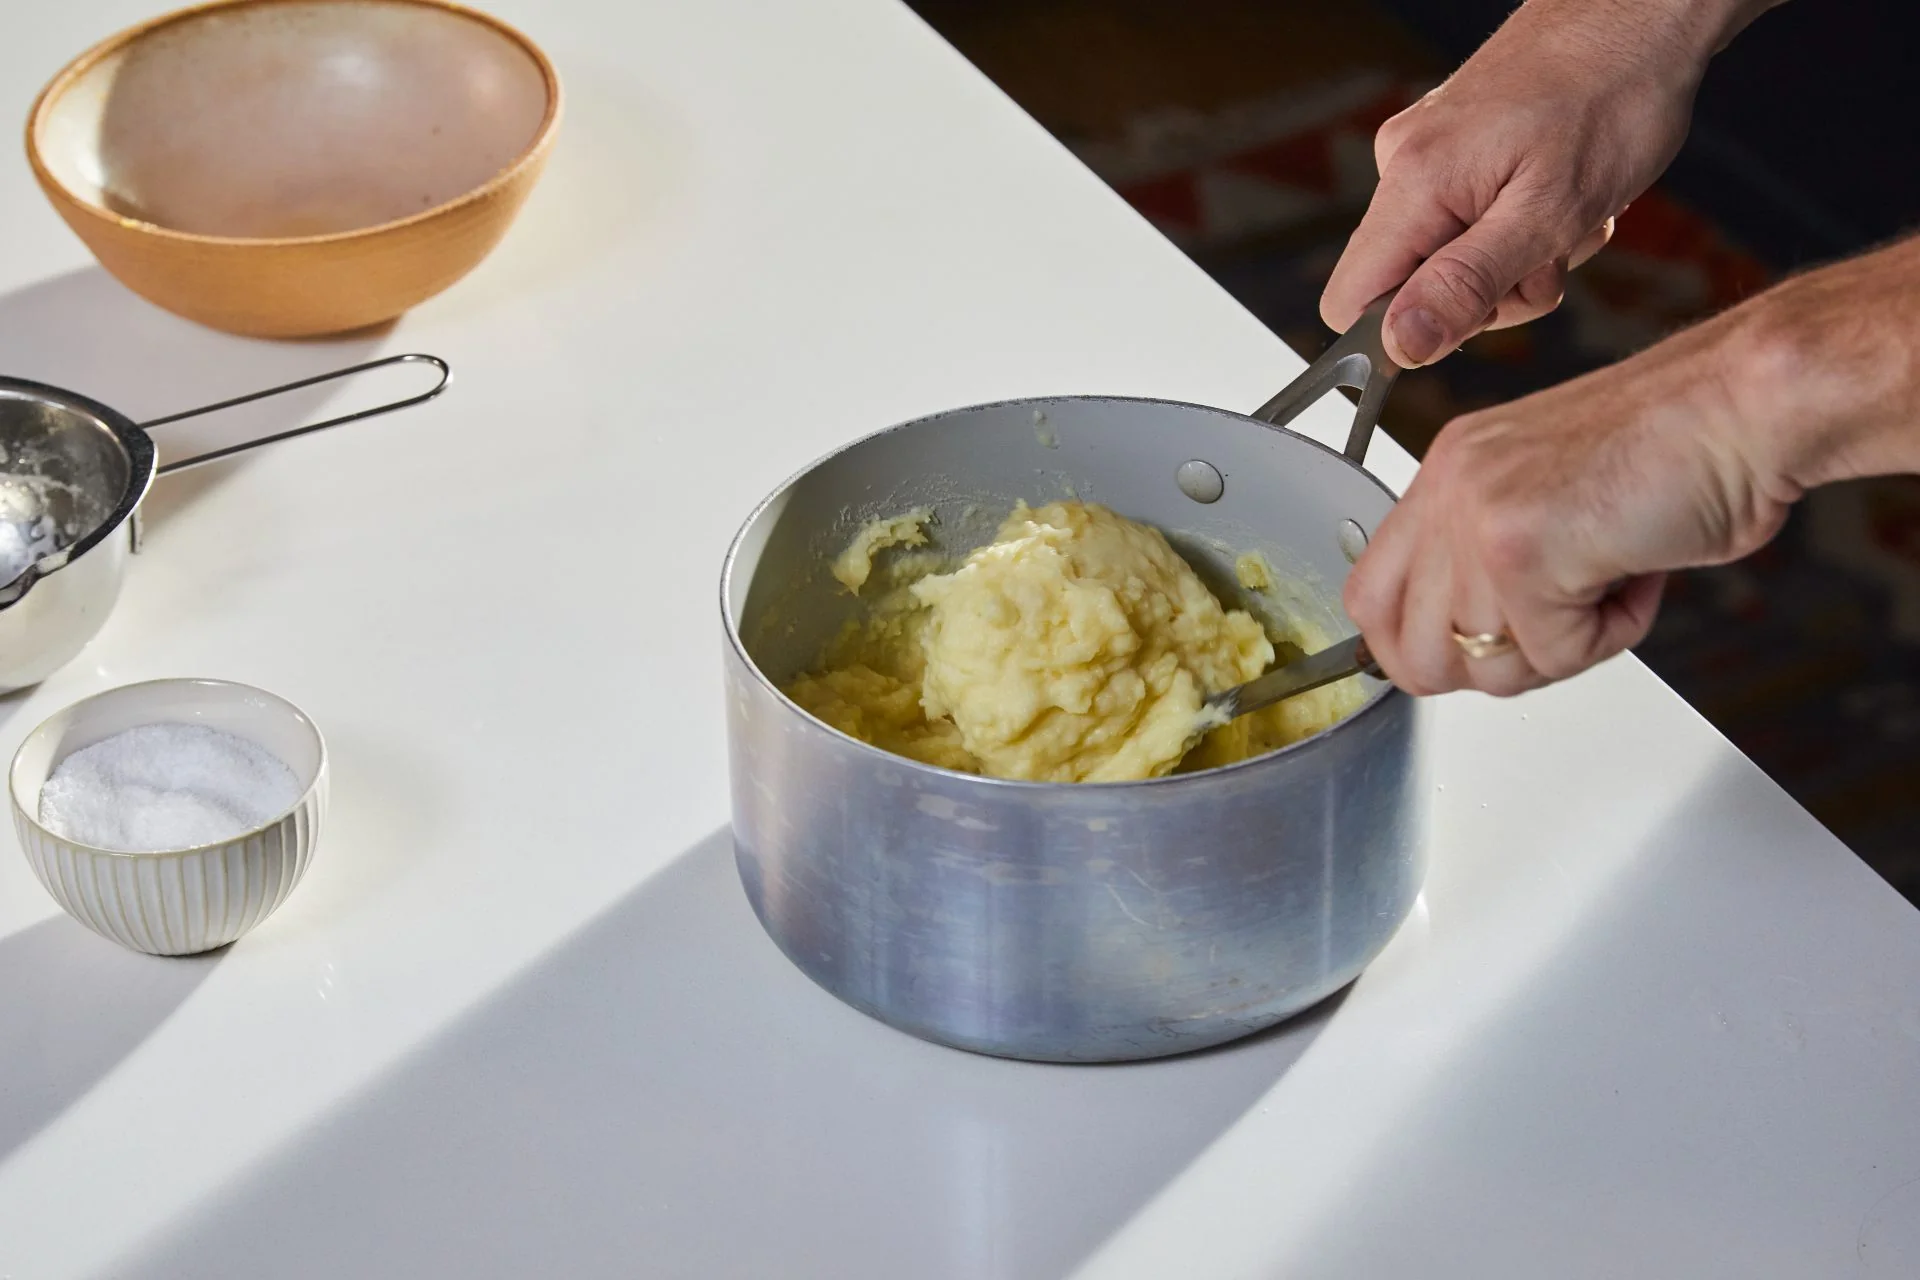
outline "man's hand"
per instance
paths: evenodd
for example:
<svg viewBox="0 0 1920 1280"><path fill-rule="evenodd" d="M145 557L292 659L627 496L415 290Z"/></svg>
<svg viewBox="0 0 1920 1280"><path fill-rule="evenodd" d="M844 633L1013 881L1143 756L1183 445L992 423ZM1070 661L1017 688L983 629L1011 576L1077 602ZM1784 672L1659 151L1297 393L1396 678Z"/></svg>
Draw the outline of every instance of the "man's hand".
<svg viewBox="0 0 1920 1280"><path fill-rule="evenodd" d="M1676 154L1684 138L1696 88L1707 61L1734 33L1776 0L1529 0L1447 82L1381 126L1374 144L1381 183L1333 273L1320 304L1325 323L1343 333L1372 300L1404 283L1386 320L1386 350L1404 368L1416 367L1445 356L1480 329L1519 324L1558 306L1567 270L1599 251L1611 233L1613 217L1649 186Z"/></svg>
<svg viewBox="0 0 1920 1280"><path fill-rule="evenodd" d="M1807 487L1856 476L1920 471L1920 242L1919 238L1794 279L1616 365L1513 403L1456 419L1440 434L1403 499L1383 523L1346 584L1346 607L1389 677L1416 695L1469 687L1506 695L1574 674L1640 641L1652 623L1666 571L1739 559L1767 542ZM1454 639L1454 632L1509 634L1518 647L1506 655L1470 659Z"/></svg>

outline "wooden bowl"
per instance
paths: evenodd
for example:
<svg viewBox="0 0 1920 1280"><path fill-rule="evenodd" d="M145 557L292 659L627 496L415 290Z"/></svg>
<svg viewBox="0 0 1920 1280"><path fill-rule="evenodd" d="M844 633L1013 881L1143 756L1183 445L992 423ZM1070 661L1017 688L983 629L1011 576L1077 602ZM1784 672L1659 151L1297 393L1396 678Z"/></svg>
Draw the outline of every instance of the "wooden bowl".
<svg viewBox="0 0 1920 1280"><path fill-rule="evenodd" d="M543 168L561 115L561 87L551 63L529 39L497 20L440 0L222 0L172 14L118 34L75 59L41 92L28 119L27 151L35 176L61 216L112 274L137 293L177 314L230 333L281 337L335 333L385 321L446 288L478 264L503 235Z"/></svg>

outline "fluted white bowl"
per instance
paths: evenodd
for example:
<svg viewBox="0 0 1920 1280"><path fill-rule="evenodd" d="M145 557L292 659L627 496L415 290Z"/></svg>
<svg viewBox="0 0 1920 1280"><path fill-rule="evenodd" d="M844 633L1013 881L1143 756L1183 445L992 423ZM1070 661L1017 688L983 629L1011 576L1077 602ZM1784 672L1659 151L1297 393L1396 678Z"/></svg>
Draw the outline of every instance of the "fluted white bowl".
<svg viewBox="0 0 1920 1280"><path fill-rule="evenodd" d="M315 724L293 704L265 691L232 682L200 679L167 679L121 687L87 698L55 714L28 735L11 763L9 792L15 828L35 875L64 910L89 928L136 951L160 955L194 954L226 945L258 925L284 902L311 862L326 805L328 769L324 741ZM250 739L280 758L301 782L301 795L291 808L263 826L228 841L175 851L129 853L87 846L54 834L38 822L41 788L60 762L75 752L131 728L160 722L193 723Z"/></svg>

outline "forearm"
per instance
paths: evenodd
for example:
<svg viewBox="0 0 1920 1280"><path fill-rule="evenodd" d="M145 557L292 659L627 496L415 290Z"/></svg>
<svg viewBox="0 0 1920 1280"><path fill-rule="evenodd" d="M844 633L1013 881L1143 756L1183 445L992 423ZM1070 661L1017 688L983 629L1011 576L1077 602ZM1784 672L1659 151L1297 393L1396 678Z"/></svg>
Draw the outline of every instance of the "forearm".
<svg viewBox="0 0 1920 1280"><path fill-rule="evenodd" d="M1530 37L1586 54L1622 54L1630 64L1661 74L1689 74L1696 79L1709 61L1759 16L1785 0L1527 0L1515 17L1520 27L1533 29Z"/></svg>
<svg viewBox="0 0 1920 1280"><path fill-rule="evenodd" d="M1740 421L1758 473L1798 491L1836 481L1873 475L1920 473L1920 235L1883 249L1791 278L1709 323L1717 330L1714 366Z"/></svg>

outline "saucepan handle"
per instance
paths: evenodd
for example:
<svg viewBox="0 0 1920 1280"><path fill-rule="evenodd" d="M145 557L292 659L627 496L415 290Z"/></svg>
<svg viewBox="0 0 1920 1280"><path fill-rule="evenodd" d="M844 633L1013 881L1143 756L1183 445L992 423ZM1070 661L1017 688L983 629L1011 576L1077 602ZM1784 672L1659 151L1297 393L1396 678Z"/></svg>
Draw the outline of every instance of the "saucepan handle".
<svg viewBox="0 0 1920 1280"><path fill-rule="evenodd" d="M196 417L392 365L421 364L431 365L440 374L434 385L422 393L173 462L159 468L156 474L166 475L222 459L252 449L316 432L321 430L424 403L440 394L450 382L450 368L446 361L430 354L408 353L383 358L307 378L142 423L144 430Z"/></svg>
<svg viewBox="0 0 1920 1280"><path fill-rule="evenodd" d="M1395 293L1386 294L1370 305L1358 320L1288 386L1254 412L1254 417L1276 425L1285 425L1335 387L1351 388L1361 393L1343 454L1357 466L1362 465L1388 391L1401 371L1386 354L1383 343L1383 320Z"/></svg>

